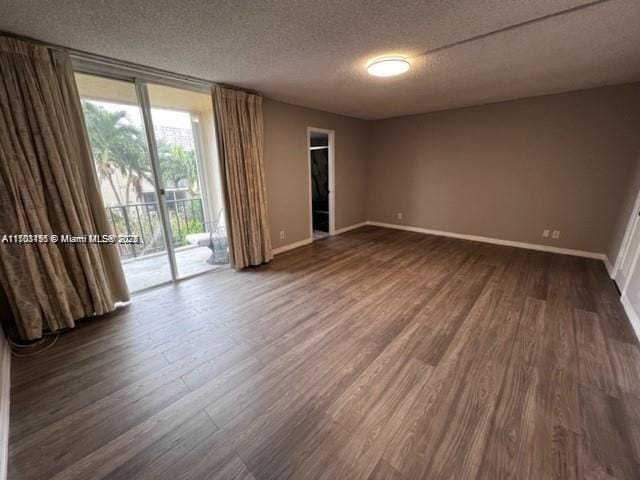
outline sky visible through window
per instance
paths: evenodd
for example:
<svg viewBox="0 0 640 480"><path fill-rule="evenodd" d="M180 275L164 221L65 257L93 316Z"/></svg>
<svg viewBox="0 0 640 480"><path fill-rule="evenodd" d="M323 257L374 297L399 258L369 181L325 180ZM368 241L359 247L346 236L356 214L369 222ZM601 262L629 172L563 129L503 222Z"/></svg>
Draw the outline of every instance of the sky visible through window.
<svg viewBox="0 0 640 480"><path fill-rule="evenodd" d="M192 129L190 114L188 112L170 109L155 108L151 108L153 122L155 127L165 127L185 129ZM139 107L125 104L91 100L91 102L112 112L119 111L125 111L130 124L138 128L142 129L142 120Z"/></svg>

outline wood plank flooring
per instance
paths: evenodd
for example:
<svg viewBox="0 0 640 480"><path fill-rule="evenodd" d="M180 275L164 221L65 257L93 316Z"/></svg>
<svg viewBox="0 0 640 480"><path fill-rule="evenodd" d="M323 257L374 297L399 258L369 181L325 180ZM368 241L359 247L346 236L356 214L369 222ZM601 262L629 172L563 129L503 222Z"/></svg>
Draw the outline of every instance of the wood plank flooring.
<svg viewBox="0 0 640 480"><path fill-rule="evenodd" d="M365 227L279 256L269 265L239 273L231 271L215 272L139 296L129 307L101 319L88 321L61 337L55 346L39 356L13 359L9 479L472 479L525 478L538 479L640 479L640 348L601 261L371 227Z"/></svg>

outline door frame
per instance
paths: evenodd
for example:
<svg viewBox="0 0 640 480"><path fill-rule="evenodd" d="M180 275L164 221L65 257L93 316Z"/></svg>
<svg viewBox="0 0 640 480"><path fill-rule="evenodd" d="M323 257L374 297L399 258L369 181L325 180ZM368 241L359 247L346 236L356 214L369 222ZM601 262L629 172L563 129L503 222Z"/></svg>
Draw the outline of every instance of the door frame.
<svg viewBox="0 0 640 480"><path fill-rule="evenodd" d="M631 255L633 256L631 265L629 271L632 272L636 266L640 252L640 247L634 252L630 252L632 235L635 229L640 227L640 191L639 191L634 202L633 208L630 215L625 232L611 275L618 285L621 295L625 295L631 275L624 279L624 284L620 284L620 276L619 276L623 261L626 259L627 255Z"/></svg>
<svg viewBox="0 0 640 480"><path fill-rule="evenodd" d="M309 238L313 242L313 215L312 192L312 185L311 180L312 174L311 161L311 141L310 136L312 132L317 132L327 134L329 143L328 162L328 187L329 193L328 197L329 209L329 236L335 235L335 130L321 128L317 127L309 126L306 133L307 157L309 197Z"/></svg>
<svg viewBox="0 0 640 480"><path fill-rule="evenodd" d="M634 250L631 243L635 232L640 226L640 190L636 197L620 248L611 275L618 287L620 292L620 300L636 335L640 340L640 315L627 295L630 282L636 269L640 267L640 241ZM620 274L622 265L628 257L631 260L629 272L623 283Z"/></svg>

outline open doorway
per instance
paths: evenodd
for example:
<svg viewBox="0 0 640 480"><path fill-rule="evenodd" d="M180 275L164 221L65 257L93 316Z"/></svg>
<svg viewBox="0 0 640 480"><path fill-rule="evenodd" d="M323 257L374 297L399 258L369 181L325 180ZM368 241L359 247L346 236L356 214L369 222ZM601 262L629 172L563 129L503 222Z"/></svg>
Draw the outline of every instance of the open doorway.
<svg viewBox="0 0 640 480"><path fill-rule="evenodd" d="M332 235L334 230L333 201L333 131L308 127L308 140L310 181L311 235L314 241L322 239Z"/></svg>

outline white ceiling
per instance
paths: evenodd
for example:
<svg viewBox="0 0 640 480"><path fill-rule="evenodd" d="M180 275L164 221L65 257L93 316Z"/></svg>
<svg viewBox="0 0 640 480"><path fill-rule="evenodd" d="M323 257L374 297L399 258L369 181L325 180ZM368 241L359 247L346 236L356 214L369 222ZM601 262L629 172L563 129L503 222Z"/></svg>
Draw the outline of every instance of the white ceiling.
<svg viewBox="0 0 640 480"><path fill-rule="evenodd" d="M593 2L586 0L440 0L410 1L338 0L223 1L189 0L58 0L54 1L6 0L0 1L0 29L85 51L257 90L274 99L367 119L375 119L640 80L640 0L611 0L580 8L576 8ZM411 57L412 69L407 75L391 78L375 78L366 74L365 66L370 59L387 54L401 54ZM451 44L525 22L529 23L455 45Z"/></svg>

